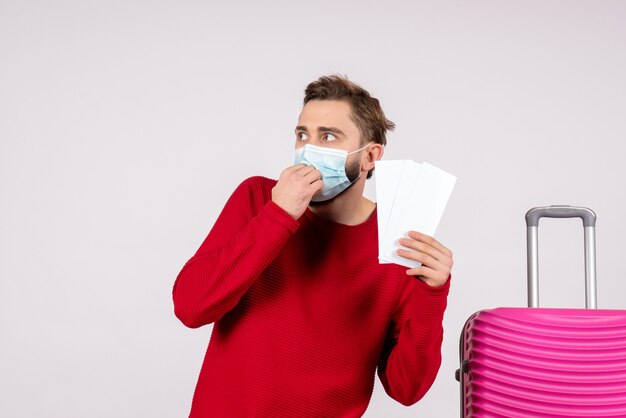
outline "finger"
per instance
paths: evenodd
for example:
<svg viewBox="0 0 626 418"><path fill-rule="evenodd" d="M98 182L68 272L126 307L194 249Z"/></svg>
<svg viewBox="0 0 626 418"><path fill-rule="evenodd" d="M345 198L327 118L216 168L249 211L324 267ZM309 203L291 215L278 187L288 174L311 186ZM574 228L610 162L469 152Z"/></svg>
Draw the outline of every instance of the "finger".
<svg viewBox="0 0 626 418"><path fill-rule="evenodd" d="M312 183L322 178L322 175L320 171L311 166L313 168L312 169L304 174L304 178L308 183Z"/></svg>
<svg viewBox="0 0 626 418"><path fill-rule="evenodd" d="M420 267L413 268L406 271L406 275L416 276L423 279L428 280L434 280L439 281L447 279L447 274L444 278L444 274L428 267L422 266L418 266Z"/></svg>
<svg viewBox="0 0 626 418"><path fill-rule="evenodd" d="M310 166L303 163L299 163L286 168L283 172L295 172L307 167L309 167Z"/></svg>
<svg viewBox="0 0 626 418"><path fill-rule="evenodd" d="M431 268L437 270L443 270L449 268L446 264L441 262L433 257L423 252L406 250L402 249L398 249L397 254L402 257L419 262L423 265Z"/></svg>
<svg viewBox="0 0 626 418"><path fill-rule="evenodd" d="M418 241L423 242L432 246L436 248L444 254L451 256L452 252L446 247L434 238L431 236L421 233L417 231L409 231L408 235L411 238Z"/></svg>
<svg viewBox="0 0 626 418"><path fill-rule="evenodd" d="M301 164L297 164L290 167L284 171L281 177L288 178L295 180L305 179L307 181L306 176L316 171L315 167L309 165ZM308 179L309 184L316 179Z"/></svg>
<svg viewBox="0 0 626 418"><path fill-rule="evenodd" d="M311 183L308 187L309 193L312 195L317 193L322 190L323 186L323 181L320 179Z"/></svg>
<svg viewBox="0 0 626 418"><path fill-rule="evenodd" d="M432 276L435 272L435 270L430 268L423 265L416 267L406 270L406 274L409 275L421 276L428 277Z"/></svg>
<svg viewBox="0 0 626 418"><path fill-rule="evenodd" d="M437 248L429 244L411 239L402 238L397 242L403 246L415 250L419 252L424 253L437 260L447 265L452 263L451 259L451 255L443 253Z"/></svg>
<svg viewBox="0 0 626 418"><path fill-rule="evenodd" d="M295 170L293 171L303 175L313 170L316 170L314 166L307 164L301 163L293 166L291 167Z"/></svg>

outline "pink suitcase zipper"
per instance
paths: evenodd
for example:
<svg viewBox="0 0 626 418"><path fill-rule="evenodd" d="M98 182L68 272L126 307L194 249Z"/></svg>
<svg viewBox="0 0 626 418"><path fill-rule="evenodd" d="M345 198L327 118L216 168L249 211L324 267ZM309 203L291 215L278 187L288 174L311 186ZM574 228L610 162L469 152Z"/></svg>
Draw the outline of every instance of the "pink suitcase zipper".
<svg viewBox="0 0 626 418"><path fill-rule="evenodd" d="M619 310L596 310L595 243L595 215L590 209L565 206L551 206L531 209L526 215L528 251L528 308L498 308L480 311L470 316L462 331L460 345L460 368L456 373L461 385L461 418L501 418L626 417L626 312ZM538 278L537 229L540 217L570 218L581 217L585 232L585 261L586 309L567 309L539 308Z"/></svg>

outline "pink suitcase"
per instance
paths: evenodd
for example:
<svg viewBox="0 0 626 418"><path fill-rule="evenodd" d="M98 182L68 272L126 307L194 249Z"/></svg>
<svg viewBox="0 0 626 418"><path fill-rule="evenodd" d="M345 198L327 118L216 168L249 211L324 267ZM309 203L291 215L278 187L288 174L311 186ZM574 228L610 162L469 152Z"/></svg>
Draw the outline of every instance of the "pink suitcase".
<svg viewBox="0 0 626 418"><path fill-rule="evenodd" d="M498 308L480 311L470 316L462 331L460 345L460 368L456 373L461 385L461 418L503 418L626 417L626 312L619 310L596 310L595 247L595 215L590 209L564 206L551 206L531 209L526 215L528 247L528 308ZM569 309L539 308L538 284L537 228L540 217L570 218L579 217L583 220L585 239L586 309Z"/></svg>

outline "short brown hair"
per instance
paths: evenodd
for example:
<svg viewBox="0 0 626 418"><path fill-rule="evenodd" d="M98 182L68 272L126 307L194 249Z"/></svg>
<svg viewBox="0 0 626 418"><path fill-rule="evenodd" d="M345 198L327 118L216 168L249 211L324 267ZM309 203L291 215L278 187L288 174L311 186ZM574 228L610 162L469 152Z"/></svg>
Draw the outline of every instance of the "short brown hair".
<svg viewBox="0 0 626 418"><path fill-rule="evenodd" d="M313 100L345 100L350 104L352 111L352 117L360 132L362 137L362 144L372 141L380 144L386 146L386 131L395 129L395 124L385 117L384 113L380 105L379 100L371 96L369 92L351 81L346 76L334 75L320 77L319 79L310 83L305 90L304 105ZM373 170L368 173L367 178L370 178Z"/></svg>

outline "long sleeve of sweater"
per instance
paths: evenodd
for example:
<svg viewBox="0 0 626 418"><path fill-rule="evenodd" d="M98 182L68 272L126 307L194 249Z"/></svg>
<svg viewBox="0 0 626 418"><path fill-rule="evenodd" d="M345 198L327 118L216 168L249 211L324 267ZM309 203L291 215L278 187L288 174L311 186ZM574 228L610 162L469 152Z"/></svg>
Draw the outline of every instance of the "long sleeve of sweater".
<svg viewBox="0 0 626 418"><path fill-rule="evenodd" d="M233 308L266 267L272 262L285 244L297 229L300 224L269 199L270 190L261 186L261 179L256 176L243 182L232 194L210 232L193 257L185 264L174 283L173 296L175 314L187 327L196 328L216 321ZM255 205L250 200L263 195L264 204Z"/></svg>
<svg viewBox="0 0 626 418"><path fill-rule="evenodd" d="M404 405L412 405L422 398L434 382L441 363L441 347L443 336L442 320L447 303L450 281L440 287L432 287L415 278L408 278L412 281L411 286L406 286L400 296L398 306L393 319L378 369L379 377L388 395Z"/></svg>
<svg viewBox="0 0 626 418"><path fill-rule="evenodd" d="M377 263L377 226L375 213L359 225L345 225L323 218L308 210L296 221L271 201L271 191L276 181L257 177L244 181L231 196L207 237L195 254L183 267L174 283L173 294L175 313L184 324L193 328L215 322L194 395L190 417L234 416L241 417L360 417L367 407L374 384L376 368L388 394L403 404L412 404L421 398L433 382L441 362L442 320L449 284L434 289L419 280L405 275L403 266Z"/></svg>

